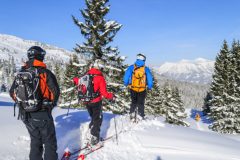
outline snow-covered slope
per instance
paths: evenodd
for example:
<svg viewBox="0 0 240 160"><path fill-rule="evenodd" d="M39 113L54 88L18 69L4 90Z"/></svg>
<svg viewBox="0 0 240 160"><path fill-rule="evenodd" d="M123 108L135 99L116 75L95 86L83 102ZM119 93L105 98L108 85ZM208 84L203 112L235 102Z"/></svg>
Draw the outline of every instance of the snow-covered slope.
<svg viewBox="0 0 240 160"><path fill-rule="evenodd" d="M192 126L189 128L170 125L165 123L163 117L153 118L136 124L130 123L127 116L117 116L108 112L104 112L104 119L101 130L101 136L104 138L115 134L114 121L114 116L116 119L118 132L122 131L118 136L119 144L114 137L105 143L103 148L87 156L86 160L94 159L95 160L128 160L132 159L139 160L218 160L240 160L240 154L239 150L240 146L240 136L218 134L208 130L207 126L209 125L203 122L205 121L197 122L190 118L186 119ZM13 109L11 106L11 101L7 94L0 94L0 156L0 160L24 160L28 159L29 147L30 140L27 132L22 122L13 117ZM70 110L70 114L66 116L67 109L55 108L53 112L56 128L58 143L58 152L60 156L67 147L71 150L78 148L83 143L86 136L88 125L90 119L86 111L74 109Z"/></svg>
<svg viewBox="0 0 240 160"><path fill-rule="evenodd" d="M50 59L54 59L56 61L61 61L65 62L69 60L69 58L72 53L72 52L53 46L39 42L35 41L21 39L21 38L9 35L4 34L0 34L0 59L3 59L8 60L9 58L9 56L13 56L15 60L16 63L18 64L22 63L22 59L26 59L27 57L26 53L28 48L29 48L34 45L36 45L40 46L46 50L47 54L46 53L46 58Z"/></svg>
<svg viewBox="0 0 240 160"><path fill-rule="evenodd" d="M167 63L162 64L158 70L158 72L159 74L168 78L176 80L189 82L206 84L211 82L212 78L212 74L214 70L214 61L207 60L202 58L198 58L198 59L192 61L188 60L183 60L179 62L175 63L165 62Z"/></svg>

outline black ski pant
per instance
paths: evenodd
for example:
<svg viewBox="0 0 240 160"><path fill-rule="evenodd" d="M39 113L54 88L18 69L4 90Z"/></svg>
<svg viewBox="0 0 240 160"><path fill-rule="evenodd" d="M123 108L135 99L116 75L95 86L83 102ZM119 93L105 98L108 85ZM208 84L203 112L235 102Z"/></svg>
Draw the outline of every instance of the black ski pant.
<svg viewBox="0 0 240 160"><path fill-rule="evenodd" d="M100 128L103 120L102 109L102 101L95 103L91 103L87 104L87 109L89 114L91 118L91 121L89 125L91 135L96 136L94 137L100 138Z"/></svg>
<svg viewBox="0 0 240 160"><path fill-rule="evenodd" d="M42 111L40 112L28 113L27 120L24 121L30 135L31 140L30 147L30 154L29 156L30 160L43 160L43 152L44 154L44 160L56 160L58 159L57 150L57 144L55 128L53 118L51 114L47 111Z"/></svg>
<svg viewBox="0 0 240 160"><path fill-rule="evenodd" d="M146 95L146 90L142 92L135 92L137 91L130 90L131 100L132 101L130 109L130 114L131 114L136 111L136 108L138 108L138 114L142 117L144 117L145 116L144 111L144 107Z"/></svg>

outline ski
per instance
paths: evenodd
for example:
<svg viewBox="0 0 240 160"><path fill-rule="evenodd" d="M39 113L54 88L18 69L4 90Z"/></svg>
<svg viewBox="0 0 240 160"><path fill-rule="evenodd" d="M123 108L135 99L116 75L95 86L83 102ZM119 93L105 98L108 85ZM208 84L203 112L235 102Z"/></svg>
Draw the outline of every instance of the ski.
<svg viewBox="0 0 240 160"><path fill-rule="evenodd" d="M87 145L82 148L78 149L77 149L72 152L68 151L70 150L65 150L65 151L61 159L62 160L70 160L70 158L71 158L78 153L84 150L89 149L90 145L91 144L85 144ZM116 134L113 135L106 138L102 138L101 141L102 142L108 141L109 140L113 138L114 137L116 137ZM118 133L119 135L122 131Z"/></svg>
<svg viewBox="0 0 240 160"><path fill-rule="evenodd" d="M82 151L83 150L87 149L89 147L87 144L85 147L75 150L72 152L68 151L70 150L65 150L65 151L61 159L62 160L69 160L71 156L77 154L77 153Z"/></svg>
<svg viewBox="0 0 240 160"><path fill-rule="evenodd" d="M86 157L90 154L104 147L104 145L102 144L98 146L93 146L93 148L91 148L87 149L85 153L82 153L78 155L77 159L73 159L76 160L85 160Z"/></svg>

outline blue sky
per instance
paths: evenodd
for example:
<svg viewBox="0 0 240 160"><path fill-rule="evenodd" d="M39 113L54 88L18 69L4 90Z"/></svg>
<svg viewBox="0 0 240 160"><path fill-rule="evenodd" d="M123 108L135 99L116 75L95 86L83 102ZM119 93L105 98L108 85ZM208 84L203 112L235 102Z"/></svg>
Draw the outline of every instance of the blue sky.
<svg viewBox="0 0 240 160"><path fill-rule="evenodd" d="M230 44L233 39L240 39L240 14L239 10L240 0L110 0L111 10L106 19L115 20L124 25L118 33L112 45L120 48L121 55L128 55L127 63L133 63L136 54L140 52L146 54L148 64L152 64L157 65L166 61L178 61L182 59L195 59L199 57L214 60L225 38ZM84 0L1 0L0 5L0 33L15 35L25 39L35 40L47 43L71 50L77 43L81 44L84 40L81 35L79 29L72 23L71 14L81 19L79 9L85 8Z"/></svg>

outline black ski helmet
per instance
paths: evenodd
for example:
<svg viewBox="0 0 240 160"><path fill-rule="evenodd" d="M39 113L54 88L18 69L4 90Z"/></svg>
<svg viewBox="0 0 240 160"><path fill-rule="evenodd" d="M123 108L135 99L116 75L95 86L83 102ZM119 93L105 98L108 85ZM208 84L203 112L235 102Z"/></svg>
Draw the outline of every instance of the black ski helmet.
<svg viewBox="0 0 240 160"><path fill-rule="evenodd" d="M33 46L29 48L27 52L27 55L29 60L32 59L36 59L40 61L43 61L44 57L45 57L46 51L40 47L38 46Z"/></svg>

